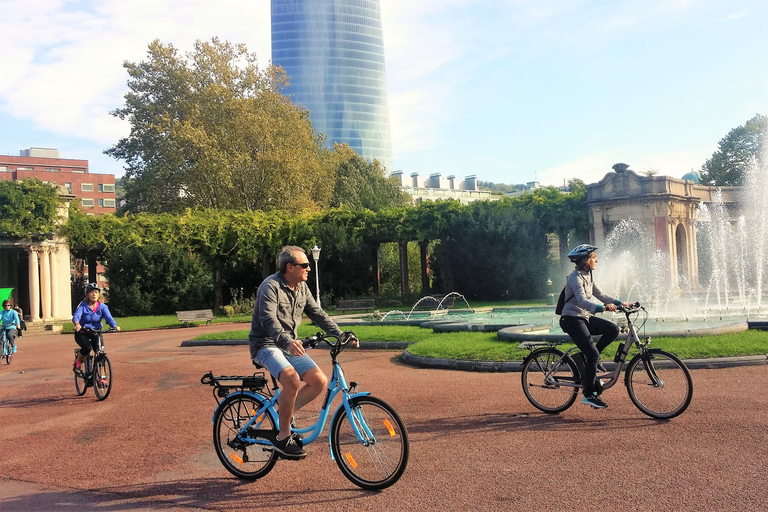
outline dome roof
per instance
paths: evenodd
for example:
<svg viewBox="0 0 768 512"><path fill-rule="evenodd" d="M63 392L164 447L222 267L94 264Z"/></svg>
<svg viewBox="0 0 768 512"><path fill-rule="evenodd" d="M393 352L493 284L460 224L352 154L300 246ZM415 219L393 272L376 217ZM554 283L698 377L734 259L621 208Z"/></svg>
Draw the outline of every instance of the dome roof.
<svg viewBox="0 0 768 512"><path fill-rule="evenodd" d="M683 179L692 181L697 184L700 183L700 176L697 171L692 171L687 173L681 178Z"/></svg>

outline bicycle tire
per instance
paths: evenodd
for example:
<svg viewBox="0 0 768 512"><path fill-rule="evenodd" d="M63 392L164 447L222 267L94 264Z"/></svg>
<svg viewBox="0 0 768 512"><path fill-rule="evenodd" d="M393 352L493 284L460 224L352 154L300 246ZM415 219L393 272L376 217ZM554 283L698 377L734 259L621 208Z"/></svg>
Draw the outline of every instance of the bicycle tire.
<svg viewBox="0 0 768 512"><path fill-rule="evenodd" d="M12 348L10 344L10 342L6 337L3 343L3 352L5 355L6 365L10 365L11 361L13 358L13 353Z"/></svg>
<svg viewBox="0 0 768 512"><path fill-rule="evenodd" d="M213 440L217 455L224 466L229 472L240 479L253 480L263 477L271 471L278 458L278 454L269 446L259 444L247 443L236 437L240 430L257 411L263 407L264 403L253 396L234 393L225 398L218 408L213 420ZM277 431L275 422L270 414L264 414L264 418L260 425L254 424L254 428Z"/></svg>
<svg viewBox="0 0 768 512"><path fill-rule="evenodd" d="M83 369L78 370L74 370L75 382L76 391L78 396L82 396L86 393L87 389L87 382L85 374ZM82 367L84 367L86 363L82 363Z"/></svg>
<svg viewBox="0 0 768 512"><path fill-rule="evenodd" d="M94 362L92 376L92 385L97 399L101 401L105 400L110 394L113 382L111 368L111 364L106 354L103 354L95 357Z"/></svg>
<svg viewBox="0 0 768 512"><path fill-rule="evenodd" d="M383 400L370 396L364 396L351 399L349 404L353 413L351 419L343 406L334 417L330 431L332 453L341 471L352 483L366 490L379 490L392 486L402 475L409 459L409 439L406 427L395 410ZM352 420L366 439L365 443L361 442L352 428Z"/></svg>
<svg viewBox="0 0 768 512"><path fill-rule="evenodd" d="M521 375L521 381L524 394L532 405L541 411L552 414L556 414L566 410L574 403L577 397L579 388L571 386L561 386L557 384L556 377L568 378L573 383L579 376L577 368L570 356L560 360L564 352L554 348L542 348L534 351L524 359Z"/></svg>
<svg viewBox="0 0 768 512"><path fill-rule="evenodd" d="M630 362L627 368L625 380L628 393L631 400L638 409L649 416L659 419L671 419L683 413L691 402L693 391L693 385L690 373L686 366L677 356L659 349L651 349L644 353L637 354Z"/></svg>

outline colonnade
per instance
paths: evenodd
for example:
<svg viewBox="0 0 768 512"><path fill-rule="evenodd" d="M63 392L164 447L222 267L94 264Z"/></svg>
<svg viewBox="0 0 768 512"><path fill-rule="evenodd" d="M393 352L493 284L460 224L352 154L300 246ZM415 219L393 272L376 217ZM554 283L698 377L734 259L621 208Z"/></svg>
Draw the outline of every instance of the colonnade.
<svg viewBox="0 0 768 512"><path fill-rule="evenodd" d="M69 318L71 314L70 281L70 262L69 251L66 245L62 243L50 243L52 244L32 245L27 247L28 265L28 286L29 308L24 315L32 322L47 322Z"/></svg>

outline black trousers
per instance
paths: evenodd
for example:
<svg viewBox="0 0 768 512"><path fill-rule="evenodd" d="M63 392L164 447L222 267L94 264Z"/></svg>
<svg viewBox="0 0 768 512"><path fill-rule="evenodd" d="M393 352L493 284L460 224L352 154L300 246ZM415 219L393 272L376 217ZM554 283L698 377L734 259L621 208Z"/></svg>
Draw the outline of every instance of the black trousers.
<svg viewBox="0 0 768 512"><path fill-rule="evenodd" d="M96 350L98 346L98 332L91 332L85 333L81 331L79 332L75 332L74 337L77 344L81 347L80 352L83 356L87 356L92 350Z"/></svg>
<svg viewBox="0 0 768 512"><path fill-rule="evenodd" d="M583 376L584 395L590 395L594 393L596 376L600 353L619 336L619 327L614 323L592 315L588 320L581 317L561 316L559 324L562 330L568 334L583 354L585 361L585 371ZM593 340L592 335L602 335L596 344Z"/></svg>

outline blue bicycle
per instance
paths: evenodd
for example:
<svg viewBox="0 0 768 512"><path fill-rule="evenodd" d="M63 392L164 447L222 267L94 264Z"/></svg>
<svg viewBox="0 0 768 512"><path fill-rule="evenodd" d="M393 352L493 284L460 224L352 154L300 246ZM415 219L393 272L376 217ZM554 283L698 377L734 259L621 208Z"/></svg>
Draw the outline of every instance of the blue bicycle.
<svg viewBox="0 0 768 512"><path fill-rule="evenodd" d="M349 480L363 489L378 490L391 486L401 477L407 464L409 453L409 442L407 430L400 417L390 405L366 392L357 392L357 382L347 383L337 357L354 334L350 332L338 337L319 333L302 341L305 348L315 348L321 341L329 344L333 370L318 419L314 424L306 428L291 428L302 437L304 446L316 441L324 429L331 405L337 395L341 395L341 402L334 412L330 423L329 440L331 458L336 461L341 471ZM249 376L215 376L210 372L202 377L201 383L214 386L214 396L219 404L212 418L214 443L218 457L228 471L239 478L252 480L261 478L270 472L280 455L272 448L280 427L276 407L280 391L276 380L273 376L271 390L263 371Z"/></svg>
<svg viewBox="0 0 768 512"><path fill-rule="evenodd" d="M16 347L11 345L10 341L6 335L6 329L0 327L0 344L2 348L2 354L0 357L0 359L5 359L7 366L11 363L14 354L16 350Z"/></svg>

